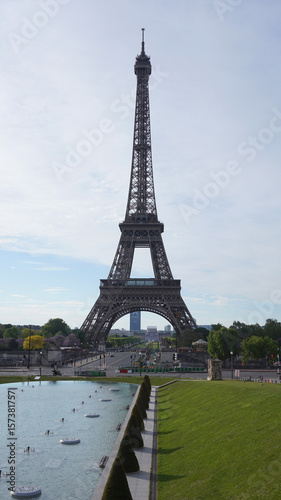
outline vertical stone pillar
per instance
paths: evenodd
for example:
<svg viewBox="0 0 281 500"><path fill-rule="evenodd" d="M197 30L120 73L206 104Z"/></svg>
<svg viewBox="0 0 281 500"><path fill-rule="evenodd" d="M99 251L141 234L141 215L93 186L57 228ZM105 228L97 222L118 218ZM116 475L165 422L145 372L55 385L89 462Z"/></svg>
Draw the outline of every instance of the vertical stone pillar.
<svg viewBox="0 0 281 500"><path fill-rule="evenodd" d="M222 361L217 359L208 359L208 373L207 380L222 380Z"/></svg>

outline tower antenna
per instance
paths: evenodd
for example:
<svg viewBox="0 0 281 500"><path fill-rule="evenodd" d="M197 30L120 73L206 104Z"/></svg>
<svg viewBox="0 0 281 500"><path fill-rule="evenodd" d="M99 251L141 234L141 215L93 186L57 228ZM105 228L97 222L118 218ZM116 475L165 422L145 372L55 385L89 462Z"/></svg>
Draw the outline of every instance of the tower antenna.
<svg viewBox="0 0 281 500"><path fill-rule="evenodd" d="M142 28L142 54L146 53L145 52L144 45L145 47L144 36L145 28Z"/></svg>

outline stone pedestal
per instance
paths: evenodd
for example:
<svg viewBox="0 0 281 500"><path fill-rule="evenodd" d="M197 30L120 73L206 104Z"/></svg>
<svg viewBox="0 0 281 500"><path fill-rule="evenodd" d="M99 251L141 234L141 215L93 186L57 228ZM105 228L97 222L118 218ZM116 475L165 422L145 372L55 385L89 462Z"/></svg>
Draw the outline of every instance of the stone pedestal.
<svg viewBox="0 0 281 500"><path fill-rule="evenodd" d="M174 350L170 349L172 348L168 348L162 347L160 353L161 351L161 364L171 363L172 365L173 361L173 358Z"/></svg>
<svg viewBox="0 0 281 500"><path fill-rule="evenodd" d="M222 380L222 361L217 359L208 359L208 375L207 380Z"/></svg>

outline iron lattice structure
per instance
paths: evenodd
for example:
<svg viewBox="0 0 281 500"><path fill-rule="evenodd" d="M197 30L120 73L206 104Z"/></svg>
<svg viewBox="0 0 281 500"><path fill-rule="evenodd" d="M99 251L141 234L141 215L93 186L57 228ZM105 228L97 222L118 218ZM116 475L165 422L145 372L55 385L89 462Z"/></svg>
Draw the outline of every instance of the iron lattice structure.
<svg viewBox="0 0 281 500"><path fill-rule="evenodd" d="M174 280L166 254L162 238L165 226L158 220L154 185L152 161L150 116L149 99L149 77L151 73L150 57L146 56L143 37L141 54L137 56L134 68L137 80L135 116L131 175L125 219L119 226L121 231L121 236L108 278L100 281L100 295L81 327L89 339L94 345L106 340L112 325L123 316L133 311L149 311L160 315L167 319L178 334L188 329L196 327L196 323L186 306L181 296L181 289L180 280ZM130 278L135 248L150 248L154 277L150 279L136 279Z"/></svg>

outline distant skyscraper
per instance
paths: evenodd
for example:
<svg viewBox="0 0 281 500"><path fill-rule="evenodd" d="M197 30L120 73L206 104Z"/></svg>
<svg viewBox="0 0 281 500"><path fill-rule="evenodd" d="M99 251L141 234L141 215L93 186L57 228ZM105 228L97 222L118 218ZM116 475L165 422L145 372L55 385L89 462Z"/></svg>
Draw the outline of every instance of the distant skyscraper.
<svg viewBox="0 0 281 500"><path fill-rule="evenodd" d="M172 330L171 325L167 325L164 327L164 331L167 332L171 332L171 328Z"/></svg>
<svg viewBox="0 0 281 500"><path fill-rule="evenodd" d="M141 313L140 311L136 311L131 313L130 314L130 331L139 331L141 328Z"/></svg>

